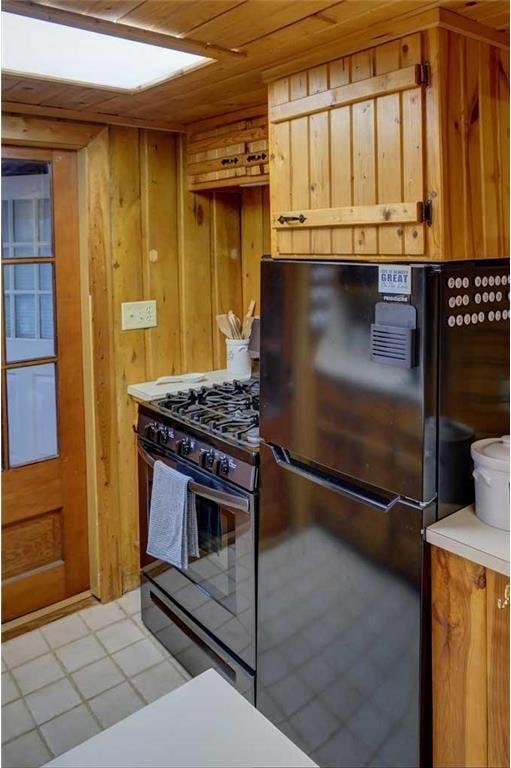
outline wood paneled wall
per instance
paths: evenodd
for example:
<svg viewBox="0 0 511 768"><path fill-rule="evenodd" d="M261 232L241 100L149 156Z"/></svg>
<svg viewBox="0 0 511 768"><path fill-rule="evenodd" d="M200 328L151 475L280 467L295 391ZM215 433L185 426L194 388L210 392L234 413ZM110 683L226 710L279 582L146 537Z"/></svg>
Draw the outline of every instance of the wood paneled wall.
<svg viewBox="0 0 511 768"><path fill-rule="evenodd" d="M245 308L251 299L255 299L257 303L256 308L256 314L260 314L260 262L261 254L271 255L270 204L269 187L253 187L243 189L241 193L241 222L242 244L242 284L243 304Z"/></svg>
<svg viewBox="0 0 511 768"><path fill-rule="evenodd" d="M96 525L91 527L98 574L96 593L105 601L137 584L139 565L135 440L132 429L137 409L127 393L127 385L178 372L204 370L225 367L225 343L216 328L215 315L230 308L241 314L252 296L259 303L259 261L263 252L269 252L269 205L267 188L258 187L236 192L189 193L184 168L184 139L177 135L122 127L107 127L85 148L86 221L92 337L92 378L94 393L95 491ZM157 300L158 325L148 330L121 331L121 302L151 299Z"/></svg>
<svg viewBox="0 0 511 768"><path fill-rule="evenodd" d="M446 29L440 29L431 34L439 53L437 73L443 85L440 91L440 138L443 155L444 190L443 205L445 248L450 258L466 259L509 256L509 51Z"/></svg>

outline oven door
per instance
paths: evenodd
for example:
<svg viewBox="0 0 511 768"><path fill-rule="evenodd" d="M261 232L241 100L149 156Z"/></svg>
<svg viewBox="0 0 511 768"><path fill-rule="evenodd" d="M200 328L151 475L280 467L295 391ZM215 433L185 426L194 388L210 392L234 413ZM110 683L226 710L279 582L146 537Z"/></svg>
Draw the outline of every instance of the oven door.
<svg viewBox="0 0 511 768"><path fill-rule="evenodd" d="M255 669L255 555L254 532L254 496L231 487L227 482L209 475L182 459L138 440L141 547L141 558L144 575L217 641L251 667ZM189 568L184 571L159 560L155 560L146 554L148 526L154 463L158 459L191 478L191 484L196 500L199 546L199 557L190 559Z"/></svg>

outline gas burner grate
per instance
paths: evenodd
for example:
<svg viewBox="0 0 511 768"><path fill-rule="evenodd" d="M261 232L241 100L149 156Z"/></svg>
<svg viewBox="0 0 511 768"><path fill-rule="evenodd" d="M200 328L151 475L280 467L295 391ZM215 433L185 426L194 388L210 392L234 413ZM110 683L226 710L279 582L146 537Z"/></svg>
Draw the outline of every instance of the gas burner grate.
<svg viewBox="0 0 511 768"><path fill-rule="evenodd" d="M160 409L177 417L185 423L198 425L205 431L226 437L238 443L254 447L259 441L259 380L253 379L246 381L235 381L209 387L202 387L192 390L166 394L163 398L153 401Z"/></svg>

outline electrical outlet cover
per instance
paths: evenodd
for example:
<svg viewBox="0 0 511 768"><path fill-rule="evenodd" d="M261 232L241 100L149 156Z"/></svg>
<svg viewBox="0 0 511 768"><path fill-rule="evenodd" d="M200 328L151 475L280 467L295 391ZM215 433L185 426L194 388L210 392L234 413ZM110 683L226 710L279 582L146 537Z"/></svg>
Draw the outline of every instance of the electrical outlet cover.
<svg viewBox="0 0 511 768"><path fill-rule="evenodd" d="M147 301L127 302L121 303L121 324L122 330L128 330L155 327L157 324L156 300L149 300Z"/></svg>

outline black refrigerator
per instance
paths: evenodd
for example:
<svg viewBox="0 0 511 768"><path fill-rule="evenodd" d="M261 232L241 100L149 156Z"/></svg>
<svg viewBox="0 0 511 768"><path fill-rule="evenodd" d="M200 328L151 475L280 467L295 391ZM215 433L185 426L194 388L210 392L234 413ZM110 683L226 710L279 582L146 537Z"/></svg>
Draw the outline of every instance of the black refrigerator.
<svg viewBox="0 0 511 768"><path fill-rule="evenodd" d="M424 527L473 501L470 444L476 439L509 432L509 263L504 260L428 265L354 263L264 259L262 266L261 385L261 486L258 541L257 707L321 766L389 766L428 766L431 761L428 553L424 543Z"/></svg>

